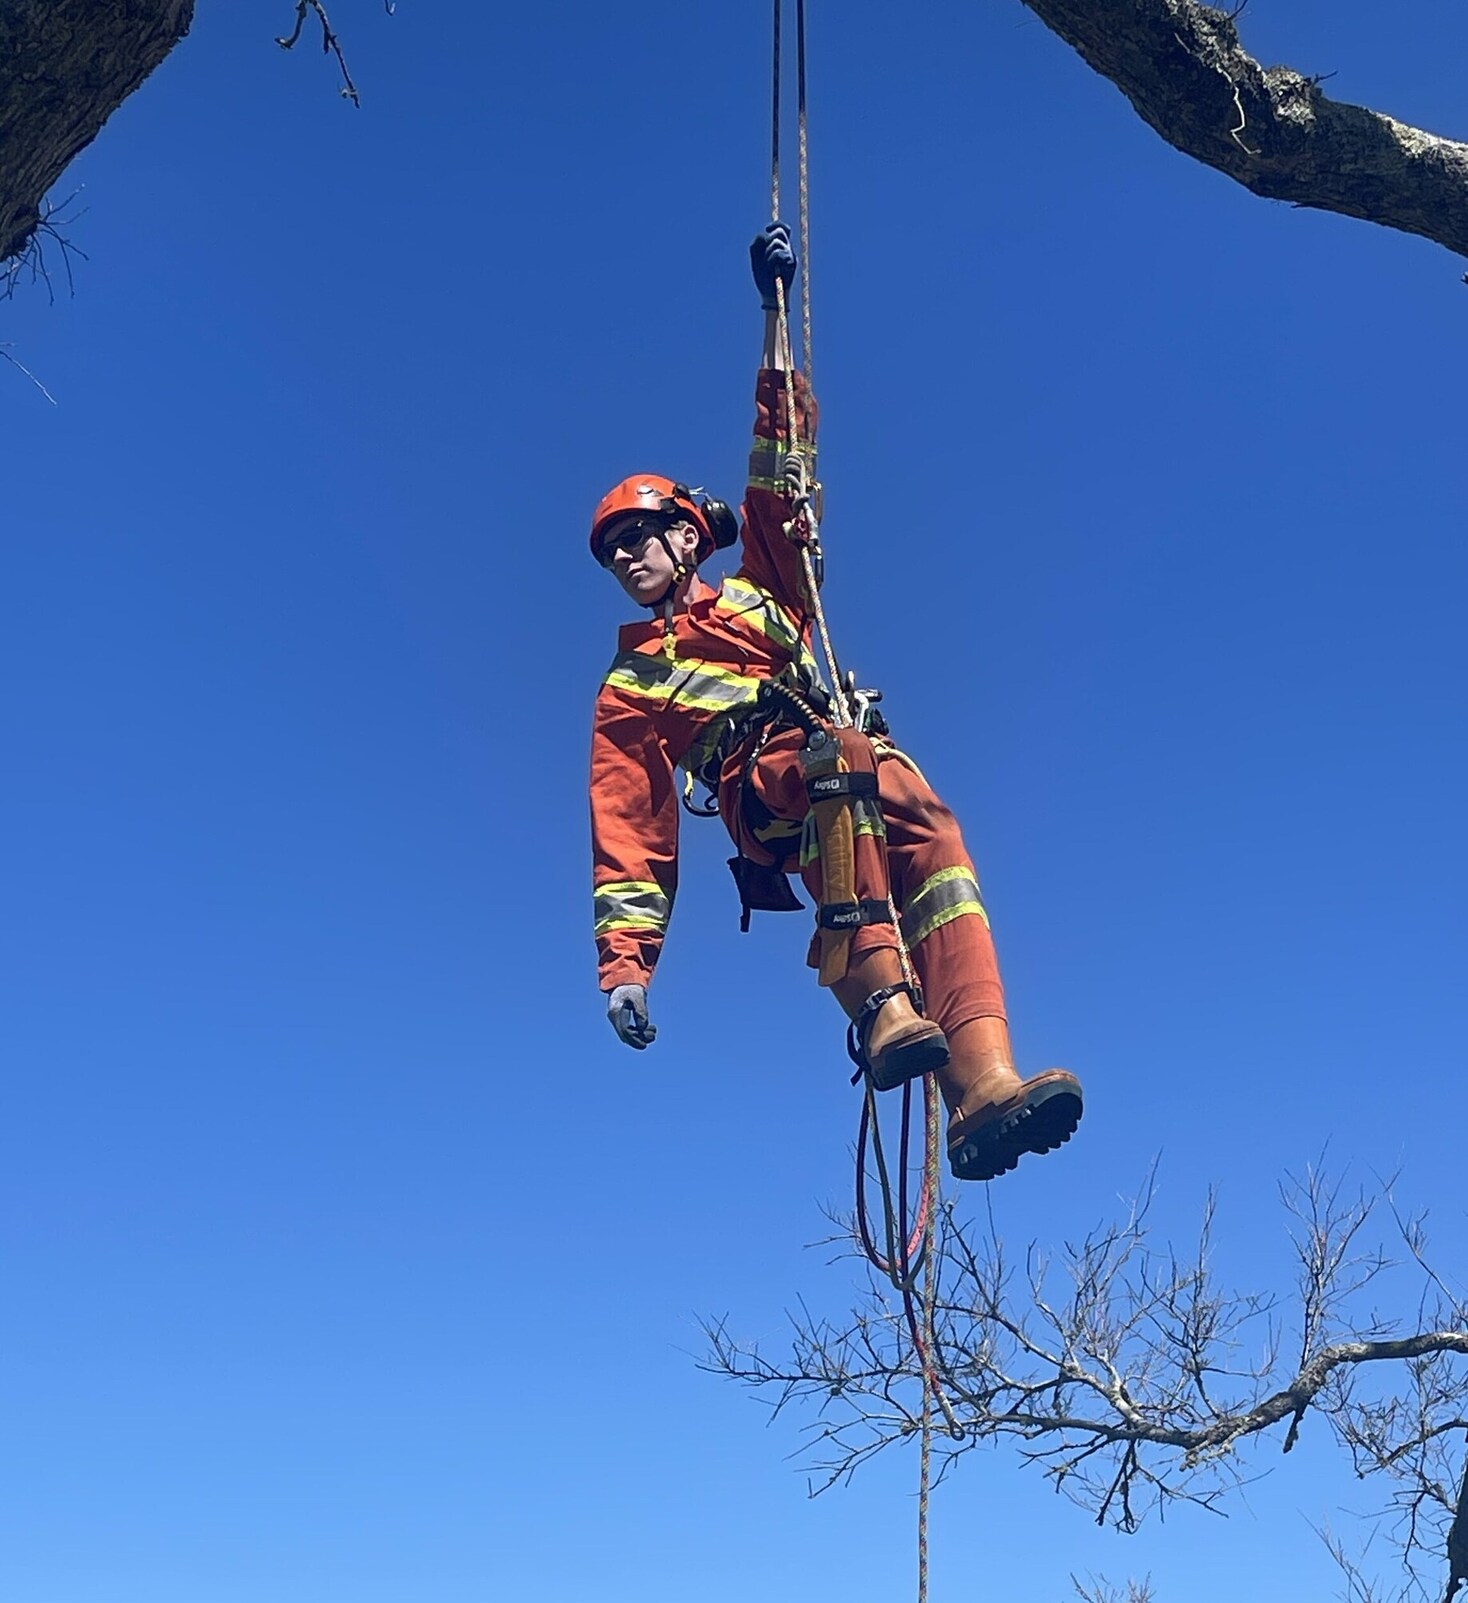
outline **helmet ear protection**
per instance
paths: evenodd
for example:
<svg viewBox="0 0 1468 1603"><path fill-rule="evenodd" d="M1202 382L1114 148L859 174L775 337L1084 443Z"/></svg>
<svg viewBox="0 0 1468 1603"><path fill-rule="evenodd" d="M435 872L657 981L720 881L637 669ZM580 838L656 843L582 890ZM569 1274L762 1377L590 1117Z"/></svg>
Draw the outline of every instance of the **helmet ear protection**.
<svg viewBox="0 0 1468 1603"><path fill-rule="evenodd" d="M737 516L726 502L707 496L702 504L705 519L709 527L715 549L725 549L735 544L739 537L739 526Z"/></svg>
<svg viewBox="0 0 1468 1603"><path fill-rule="evenodd" d="M693 490L681 483L674 483L671 495L662 499L662 510L675 517L685 509L693 510L707 531L712 549L724 549L736 543L739 533L738 519L728 504L718 499L704 495L701 490ZM698 553L700 561L710 553L702 550Z"/></svg>

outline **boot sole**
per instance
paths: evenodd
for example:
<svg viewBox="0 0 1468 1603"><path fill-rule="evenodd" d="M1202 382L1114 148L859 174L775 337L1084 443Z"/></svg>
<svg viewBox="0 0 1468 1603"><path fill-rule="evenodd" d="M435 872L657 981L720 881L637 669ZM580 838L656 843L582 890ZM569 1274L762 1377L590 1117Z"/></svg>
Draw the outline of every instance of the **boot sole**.
<svg viewBox="0 0 1468 1603"><path fill-rule="evenodd" d="M946 1040L941 1034L921 1038L894 1048L885 1055L879 1071L868 1064L865 1071L878 1092L891 1090L946 1066L949 1060L949 1052Z"/></svg>
<svg viewBox="0 0 1468 1603"><path fill-rule="evenodd" d="M951 1173L960 1180L986 1181L1012 1171L1024 1155L1047 1153L1066 1143L1078 1127L1083 1111L1083 1099L1076 1088L1062 1083L1038 1087L1019 1108L968 1136L949 1151Z"/></svg>

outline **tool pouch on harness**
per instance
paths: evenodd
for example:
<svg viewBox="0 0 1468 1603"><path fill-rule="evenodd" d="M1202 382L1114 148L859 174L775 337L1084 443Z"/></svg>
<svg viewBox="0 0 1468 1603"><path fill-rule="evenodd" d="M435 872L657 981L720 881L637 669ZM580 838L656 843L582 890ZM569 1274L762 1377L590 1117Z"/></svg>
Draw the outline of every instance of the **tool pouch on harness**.
<svg viewBox="0 0 1468 1603"><path fill-rule="evenodd" d="M741 854L727 860L738 889L741 903L740 932L749 932L751 911L785 912L801 911L804 905L794 891L785 873L778 866L761 864Z"/></svg>

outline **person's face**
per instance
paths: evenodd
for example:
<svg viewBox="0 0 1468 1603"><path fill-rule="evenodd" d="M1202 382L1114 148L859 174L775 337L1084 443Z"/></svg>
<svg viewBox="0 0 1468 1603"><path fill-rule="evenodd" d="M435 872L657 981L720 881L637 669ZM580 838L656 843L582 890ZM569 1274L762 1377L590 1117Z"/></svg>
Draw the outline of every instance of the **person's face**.
<svg viewBox="0 0 1468 1603"><path fill-rule="evenodd" d="M676 570L674 559L657 534L661 531L679 560L691 565L697 542L697 531L685 520L670 525L664 520L643 514L627 516L609 527L601 543L600 559L630 598L641 605L654 605L674 581Z"/></svg>

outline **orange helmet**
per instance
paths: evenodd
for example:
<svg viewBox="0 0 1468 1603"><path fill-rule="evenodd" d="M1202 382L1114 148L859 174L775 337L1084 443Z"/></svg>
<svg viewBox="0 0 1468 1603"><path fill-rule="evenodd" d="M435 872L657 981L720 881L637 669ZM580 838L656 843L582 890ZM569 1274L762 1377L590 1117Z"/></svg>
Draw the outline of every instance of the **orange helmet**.
<svg viewBox="0 0 1468 1603"><path fill-rule="evenodd" d="M727 505L712 498L695 499L695 493L686 486L661 476L644 474L626 478L608 491L596 507L590 530L590 551L599 558L602 537L612 521L627 514L641 512L662 515L671 522L685 520L695 528L699 537L695 560L700 563L715 550L731 545L737 537L737 521Z"/></svg>

